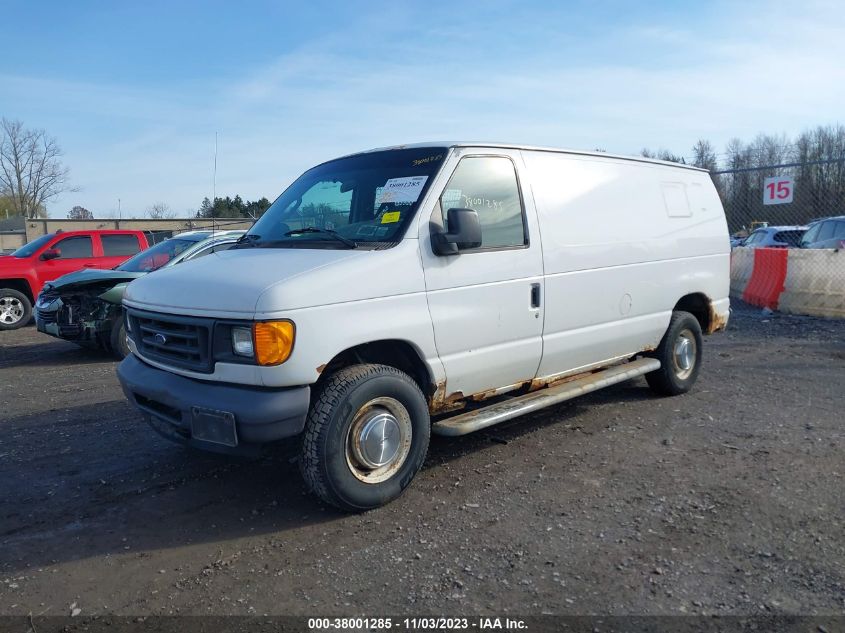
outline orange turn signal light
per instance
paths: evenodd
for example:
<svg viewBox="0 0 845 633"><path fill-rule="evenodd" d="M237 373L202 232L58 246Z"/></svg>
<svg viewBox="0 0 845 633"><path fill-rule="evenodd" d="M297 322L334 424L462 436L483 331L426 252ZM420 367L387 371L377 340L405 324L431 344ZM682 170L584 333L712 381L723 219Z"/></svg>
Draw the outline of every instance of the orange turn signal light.
<svg viewBox="0 0 845 633"><path fill-rule="evenodd" d="M294 324L290 321L255 322L253 329L255 357L258 364L264 366L278 365L286 361L289 357L294 346L295 332Z"/></svg>

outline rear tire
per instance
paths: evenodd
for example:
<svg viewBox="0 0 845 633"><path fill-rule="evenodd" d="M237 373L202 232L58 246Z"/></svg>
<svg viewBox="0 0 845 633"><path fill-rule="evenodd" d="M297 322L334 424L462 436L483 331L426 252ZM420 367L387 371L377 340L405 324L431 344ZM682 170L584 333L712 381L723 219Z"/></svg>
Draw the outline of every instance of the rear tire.
<svg viewBox="0 0 845 633"><path fill-rule="evenodd" d="M29 323L32 317L32 305L27 296L20 292L9 288L0 288L0 330L14 330L23 327Z"/></svg>
<svg viewBox="0 0 845 633"><path fill-rule="evenodd" d="M410 483L423 464L430 440L430 422L427 403L418 385L406 374L393 367L373 364L364 364L344 368L325 379L314 398L305 427L300 460L300 470L308 488L325 502L346 511L363 511L384 505L398 497Z"/></svg>
<svg viewBox="0 0 845 633"><path fill-rule="evenodd" d="M690 313L679 311L673 313L666 333L652 356L661 362L661 368L645 375L646 380L653 391L661 395L672 396L688 392L695 383L701 367L703 342L701 328L697 319Z"/></svg>

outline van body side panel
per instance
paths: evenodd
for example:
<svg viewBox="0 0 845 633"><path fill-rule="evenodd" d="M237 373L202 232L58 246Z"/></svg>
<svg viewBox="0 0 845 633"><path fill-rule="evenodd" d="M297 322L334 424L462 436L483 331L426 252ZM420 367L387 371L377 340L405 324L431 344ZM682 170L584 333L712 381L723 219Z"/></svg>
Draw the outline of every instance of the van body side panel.
<svg viewBox="0 0 845 633"><path fill-rule="evenodd" d="M542 256L535 209L522 180L523 165L519 151L485 148L462 148L453 153L443 170L452 173L463 159L471 157L507 157L514 164L522 193L525 221L530 244L516 248L464 251L457 255L436 256L431 247L429 222L420 223L420 242L427 294L437 349L446 374L446 397L463 397L528 381L535 377L542 353L542 307L532 307L532 284L542 285ZM430 206L422 209L422 220L435 218L440 212L435 199Z"/></svg>
<svg viewBox="0 0 845 633"><path fill-rule="evenodd" d="M686 294L700 292L716 303L729 297L729 246L724 213L708 173L594 156L577 156L560 153L524 151L525 162L530 175L542 233L546 296L543 356L538 374L542 377L558 375L655 348L665 332L674 305Z"/></svg>
<svg viewBox="0 0 845 633"><path fill-rule="evenodd" d="M285 316L297 324L296 345L290 360L275 368L262 368L264 386L286 386L310 384L316 382L326 365L340 352L358 345L386 340L399 340L410 344L427 366L435 386L444 380L444 374L435 349L425 294L421 292L393 297L328 305L285 312Z"/></svg>

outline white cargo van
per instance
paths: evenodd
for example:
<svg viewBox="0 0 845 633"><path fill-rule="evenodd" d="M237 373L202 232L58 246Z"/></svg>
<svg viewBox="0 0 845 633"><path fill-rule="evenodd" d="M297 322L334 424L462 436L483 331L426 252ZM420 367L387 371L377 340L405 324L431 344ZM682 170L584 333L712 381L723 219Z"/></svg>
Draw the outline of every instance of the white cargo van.
<svg viewBox="0 0 845 633"><path fill-rule="evenodd" d="M347 510L371 509L399 496L423 464L431 433L462 435L642 374L656 392L670 396L690 390L702 365L702 334L724 329L729 315L729 240L723 209L707 171L635 157L495 144L435 143L362 152L318 165L299 177L233 249L138 279L129 285L124 300L130 354L117 370L126 395L163 435L198 448L248 454L264 443L301 436L300 468L309 488L326 501Z"/></svg>

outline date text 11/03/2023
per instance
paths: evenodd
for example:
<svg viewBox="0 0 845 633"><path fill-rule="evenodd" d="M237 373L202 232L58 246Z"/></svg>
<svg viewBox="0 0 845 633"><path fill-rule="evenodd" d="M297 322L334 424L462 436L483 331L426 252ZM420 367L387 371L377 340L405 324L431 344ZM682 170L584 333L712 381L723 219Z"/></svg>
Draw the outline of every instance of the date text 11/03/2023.
<svg viewBox="0 0 845 633"><path fill-rule="evenodd" d="M527 630L526 621L516 618L484 617L467 618L463 617L451 618L442 617L380 618L352 617L350 618L308 618L308 629L313 631L326 630L356 630L365 629L374 631L379 630L425 630L430 631L453 630L497 630L508 631Z"/></svg>

